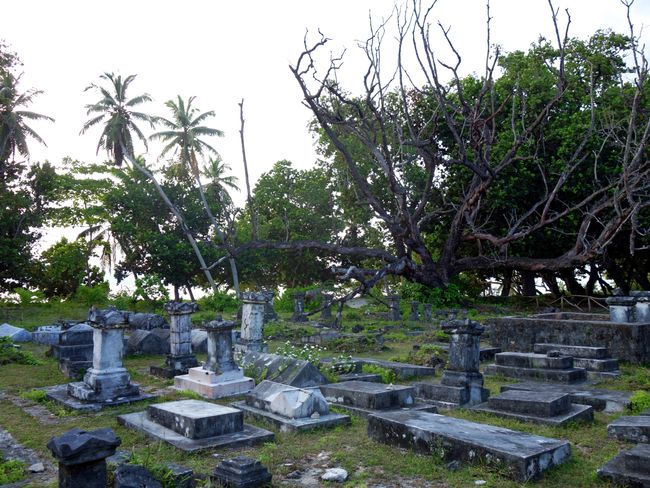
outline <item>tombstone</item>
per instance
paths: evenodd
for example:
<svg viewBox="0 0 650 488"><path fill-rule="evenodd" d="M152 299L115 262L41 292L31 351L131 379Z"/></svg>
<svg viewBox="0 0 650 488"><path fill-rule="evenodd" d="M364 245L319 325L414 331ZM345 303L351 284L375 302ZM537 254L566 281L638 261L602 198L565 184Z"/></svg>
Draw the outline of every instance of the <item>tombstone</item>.
<svg viewBox="0 0 650 488"><path fill-rule="evenodd" d="M216 482L221 486L232 488L254 488L267 486L271 483L272 476L268 471L268 469L255 459L243 456L238 456L231 459L222 461L215 469L211 476L211 480Z"/></svg>
<svg viewBox="0 0 650 488"><path fill-rule="evenodd" d="M430 303L425 303L424 306L424 321L427 323L431 323L433 319L433 309L432 311L433 305Z"/></svg>
<svg viewBox="0 0 650 488"><path fill-rule="evenodd" d="M313 387L328 383L328 381L318 369L318 368L306 360L296 359L274 354L262 353L249 353L241 358L241 365L246 369L252 371L252 375L260 381L265 379L300 388Z"/></svg>
<svg viewBox="0 0 650 488"><path fill-rule="evenodd" d="M650 486L650 445L646 443L640 443L631 449L620 453L615 457L600 468L597 472L598 476L602 479L610 482L618 486L643 487Z"/></svg>
<svg viewBox="0 0 650 488"><path fill-rule="evenodd" d="M320 315L320 318L325 321L328 321L332 319L332 312L331 308L333 299L333 295L328 293L321 293L322 300L322 304L323 308Z"/></svg>
<svg viewBox="0 0 650 488"><path fill-rule="evenodd" d="M207 354L207 341L208 337L206 331L197 329L192 329L191 336L192 350L194 354L200 353Z"/></svg>
<svg viewBox="0 0 650 488"><path fill-rule="evenodd" d="M390 295L386 297L388 302L389 311L388 316L388 320L393 321L401 321L400 304L400 297L397 295Z"/></svg>
<svg viewBox="0 0 650 488"><path fill-rule="evenodd" d="M7 323L5 323L0 325L0 337L9 337L10 340L15 343L22 342L28 342L32 340L32 333L22 328L13 326Z"/></svg>
<svg viewBox="0 0 650 488"><path fill-rule="evenodd" d="M87 410L95 410L107 405L116 405L150 398L153 396L140 393L138 385L130 382L130 377L122 362L124 343L124 328L128 327L126 314L111 307L105 310L91 309L89 315L93 332L93 363L91 368L86 371L82 382L72 382L67 385L58 385L47 390L47 397L74 409Z"/></svg>
<svg viewBox="0 0 650 488"><path fill-rule="evenodd" d="M361 416L366 416L376 411L409 408L415 407L415 391L412 386L396 385L389 385L354 380L320 386L321 392L327 401L341 407L352 411ZM436 407L429 407L432 411L436 411Z"/></svg>
<svg viewBox="0 0 650 488"><path fill-rule="evenodd" d="M220 315L215 320L207 323L204 327L208 335L207 359L203 366L190 369L187 375L175 376L174 381L174 387L180 390L191 390L207 398L214 399L238 395L250 391L254 386L254 381L250 378L244 376L243 370L234 362L232 342L232 331L235 326L234 322L222 320Z"/></svg>
<svg viewBox="0 0 650 488"><path fill-rule="evenodd" d="M128 314L128 323L131 328L147 330L153 330L159 328L169 328L169 325L165 319L165 318L157 314L149 313L140 313L132 312Z"/></svg>
<svg viewBox="0 0 650 488"><path fill-rule="evenodd" d="M245 401L237 402L231 404L236 408L243 410L245 414L254 418L268 421L279 427L281 431L299 431L322 427L329 427L342 424L350 424L349 416L330 413L328 404L318 388L298 388L275 382L264 380L253 390L245 396Z"/></svg>
<svg viewBox="0 0 650 488"><path fill-rule="evenodd" d="M75 427L60 436L51 438L46 446L59 463L59 488L106 488L107 482L106 458L114 454L121 441L110 428L100 429L93 431L84 431Z"/></svg>
<svg viewBox="0 0 650 488"><path fill-rule="evenodd" d="M170 351L163 366L150 366L150 374L165 378L172 378L178 375L186 374L189 368L198 366L198 362L192 348L191 323L191 314L198 310L198 304L191 302L177 302L174 301L165 303L164 307L170 317Z"/></svg>
<svg viewBox="0 0 650 488"><path fill-rule="evenodd" d="M291 321L296 322L307 322L308 319L305 313L305 304L306 292L296 292L293 294L294 304L294 312L291 318Z"/></svg>
<svg viewBox="0 0 650 488"><path fill-rule="evenodd" d="M635 318L636 322L641 323L650 323L650 291L632 291L629 295L636 299L635 310Z"/></svg>
<svg viewBox="0 0 650 488"><path fill-rule="evenodd" d="M127 464L121 464L116 468L114 475L114 483L112 488L162 488L162 484L155 479L151 473L151 472L142 466Z"/></svg>
<svg viewBox="0 0 650 488"><path fill-rule="evenodd" d="M606 299L606 303L608 304L610 313L610 321L616 323L630 323L635 322L635 315L637 299L635 297L619 296L611 296Z"/></svg>
<svg viewBox="0 0 650 488"><path fill-rule="evenodd" d="M267 302L267 295L263 292L243 292L242 297L243 305L241 327L241 335L236 348L239 353L245 354L249 352L263 352L269 349L264 343L263 336L264 315L265 305Z"/></svg>
<svg viewBox="0 0 650 488"><path fill-rule="evenodd" d="M420 320L419 307L419 302L415 301L411 301L411 309L409 317L409 321L418 321Z"/></svg>
<svg viewBox="0 0 650 488"><path fill-rule="evenodd" d="M204 449L242 447L273 440L274 434L264 429L244 424L242 411L234 408L198 400L182 400L149 405L145 411L119 415L117 419L118 423L155 439L164 441L186 452L193 452Z"/></svg>
<svg viewBox="0 0 650 488"><path fill-rule="evenodd" d="M58 343L51 346L50 350L52 355L59 360L59 369L67 378L77 381L81 380L87 369L92 367L93 351L93 330L91 326L85 323L80 323L63 330L58 337Z"/></svg>
<svg viewBox="0 0 650 488"><path fill-rule="evenodd" d="M415 384L418 396L434 402L442 406L451 407L475 405L486 401L489 395L489 390L483 388L483 375L479 372L480 358L480 337L485 329L477 322L467 319L463 320L451 320L442 324L442 330L450 335L450 343L447 369L443 373L440 384L424 383Z"/></svg>
<svg viewBox="0 0 650 488"><path fill-rule="evenodd" d="M168 354L170 350L168 343L159 336L153 333L149 330L141 329L137 329L132 331L127 340L126 349L126 355L138 354L157 355Z"/></svg>
<svg viewBox="0 0 650 488"><path fill-rule="evenodd" d="M271 291L262 291L265 298L264 313L264 324L278 319L278 316L273 307L273 300L275 293ZM238 318L241 319L241 317Z"/></svg>
<svg viewBox="0 0 650 488"><path fill-rule="evenodd" d="M574 368L573 357L560 355L559 351L552 350L544 354L507 352L495 354L495 363L487 366L485 370L485 375L499 375L511 378L526 379L537 381L545 381L569 384L584 382L588 377L585 368Z"/></svg>
<svg viewBox="0 0 650 488"><path fill-rule="evenodd" d="M62 330L60 325L49 325L45 326L39 326L36 330L32 332L32 342L39 344L52 346L53 345L58 344L60 335Z"/></svg>

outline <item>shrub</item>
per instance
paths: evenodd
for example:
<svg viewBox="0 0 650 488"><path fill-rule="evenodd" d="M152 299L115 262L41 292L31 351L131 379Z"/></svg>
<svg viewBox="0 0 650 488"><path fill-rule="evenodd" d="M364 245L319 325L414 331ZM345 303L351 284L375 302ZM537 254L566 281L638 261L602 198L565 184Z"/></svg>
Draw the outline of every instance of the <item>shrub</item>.
<svg viewBox="0 0 650 488"><path fill-rule="evenodd" d="M47 401L47 395L45 391L40 389L31 389L31 390L23 392L19 395L23 398L31 400L35 402L40 403Z"/></svg>
<svg viewBox="0 0 650 488"><path fill-rule="evenodd" d="M379 374L381 377L382 383L387 384L393 384L397 382L397 375L395 371L372 364L362 364L362 372L369 374Z"/></svg>
<svg viewBox="0 0 650 488"><path fill-rule="evenodd" d="M459 306L463 299L463 294L458 286L452 283L446 288L430 288L418 283L403 281L400 287L400 293L403 300L409 300L418 301L424 303L431 303L435 308Z"/></svg>
<svg viewBox="0 0 650 488"><path fill-rule="evenodd" d="M645 410L650 409L650 393L642 390L639 390L634 393L630 399L630 410L635 414L639 414Z"/></svg>
<svg viewBox="0 0 650 488"><path fill-rule="evenodd" d="M314 287L297 287L293 288L287 288L274 302L274 308L276 311L287 312L294 312L294 301L293 294L296 292L305 292L314 291ZM316 299L305 300L305 310L310 311L316 310L321 304L321 298L319 293Z"/></svg>
<svg viewBox="0 0 650 488"><path fill-rule="evenodd" d="M155 302L159 303L169 301L169 294L167 289L163 282L162 277L156 274L152 274L135 279L135 285L136 287L133 295L135 299L139 298L151 302Z"/></svg>
<svg viewBox="0 0 650 488"><path fill-rule="evenodd" d="M16 460L6 460L0 455L0 486L4 486L6 484L17 482L23 479L26 473L26 466L24 462Z"/></svg>
<svg viewBox="0 0 650 488"><path fill-rule="evenodd" d="M38 303L44 303L47 301L43 292L36 290L34 291L19 287L12 290L18 295L20 304L22 305L26 305Z"/></svg>
<svg viewBox="0 0 650 488"><path fill-rule="evenodd" d="M108 300L109 286L108 282L104 282L94 286L81 285L77 290L75 296L78 301L89 307L94 305L99 306L105 305Z"/></svg>
<svg viewBox="0 0 650 488"><path fill-rule="evenodd" d="M198 300L198 303L201 309L206 310L210 310L218 312L223 312L227 311L232 312L237 311L240 303L238 299L234 296L225 292L217 292L210 295L206 295Z"/></svg>
<svg viewBox="0 0 650 488"><path fill-rule="evenodd" d="M13 364L38 365L43 363L35 357L29 352L22 350L11 341L9 337L0 337L0 365Z"/></svg>

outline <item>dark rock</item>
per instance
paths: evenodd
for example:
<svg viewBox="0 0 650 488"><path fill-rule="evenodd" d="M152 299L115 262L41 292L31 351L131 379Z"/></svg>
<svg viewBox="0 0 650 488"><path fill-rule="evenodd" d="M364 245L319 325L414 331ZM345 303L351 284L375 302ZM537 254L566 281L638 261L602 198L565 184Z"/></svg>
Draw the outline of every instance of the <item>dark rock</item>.
<svg viewBox="0 0 650 488"><path fill-rule="evenodd" d="M127 464L121 464L115 471L113 488L162 488L162 484L154 478L152 474L147 469L142 466Z"/></svg>
<svg viewBox="0 0 650 488"><path fill-rule="evenodd" d="M193 470L177 464L169 463L165 466L170 470L171 476L171 482L174 488L195 488L194 475Z"/></svg>
<svg viewBox="0 0 650 488"><path fill-rule="evenodd" d="M128 314L128 322L129 326L136 329L151 330L161 328L169 328L169 325L165 319L165 318L159 315L151 313L137 313L133 312Z"/></svg>
<svg viewBox="0 0 650 488"><path fill-rule="evenodd" d="M265 486L270 483L272 476L264 466L257 460L243 456L236 456L238 457L223 461L216 468L211 477L213 480L218 482L227 487L238 488L255 488Z"/></svg>

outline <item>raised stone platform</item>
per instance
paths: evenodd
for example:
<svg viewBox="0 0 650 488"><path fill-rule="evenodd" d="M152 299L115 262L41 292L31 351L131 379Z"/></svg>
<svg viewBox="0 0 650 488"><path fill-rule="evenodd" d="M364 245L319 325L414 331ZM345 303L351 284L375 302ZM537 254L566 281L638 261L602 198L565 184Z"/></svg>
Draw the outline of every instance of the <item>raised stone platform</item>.
<svg viewBox="0 0 650 488"><path fill-rule="evenodd" d="M577 404L590 405L597 411L604 411L605 413L620 412L629 407L630 403L631 392L590 388L587 386L551 384L535 382L523 382L512 384L504 385L500 388L502 392L509 390L525 390L536 391L547 394L560 393L570 394L570 401Z"/></svg>
<svg viewBox="0 0 650 488"><path fill-rule="evenodd" d="M621 452L597 471L598 476L603 479L614 483L621 486L644 488L650 486L650 445L646 444L639 444L630 450Z"/></svg>
<svg viewBox="0 0 650 488"><path fill-rule="evenodd" d="M431 403L441 408L448 409L456 408L470 403L471 390L464 387L457 387L427 382L418 382L412 384L416 392L416 398L426 402ZM484 402L488 397L488 392L485 388L480 391L481 397L476 403Z"/></svg>
<svg viewBox="0 0 650 488"><path fill-rule="evenodd" d="M609 437L619 440L638 443L646 443L650 442L650 417L642 415L640 416L623 416L615 420L607 426L607 432Z"/></svg>
<svg viewBox="0 0 650 488"><path fill-rule="evenodd" d="M398 378L402 379L406 378L426 376L435 376L435 369L436 368L405 363L367 358L353 358L353 360L365 364L378 366L395 372Z"/></svg>
<svg viewBox="0 0 650 488"><path fill-rule="evenodd" d="M266 430L244 424L242 411L229 407L196 400L185 400L151 405L145 411L121 415L116 418L120 424L138 431L152 438L165 441L182 450L188 452L211 448L227 448L249 446L259 443L273 440L274 434Z"/></svg>
<svg viewBox="0 0 650 488"><path fill-rule="evenodd" d="M541 392L520 390L510 390L489 398L487 402L472 408L474 410L523 421L555 426L563 425L569 422L593 420L593 408L590 406L571 403L569 394L554 393L550 394Z"/></svg>
<svg viewBox="0 0 650 488"><path fill-rule="evenodd" d="M495 354L496 363L486 367L484 371L485 375L500 375L511 378L540 380L567 384L583 382L587 380L587 374L585 369L573 367L573 358L564 356L552 357L542 354L506 352Z"/></svg>
<svg viewBox="0 0 650 488"><path fill-rule="evenodd" d="M248 405L243 401L238 401L231 404L233 407L243 411L248 416L255 419L265 420L279 428L282 432L295 431L303 431L318 428L324 428L333 427L339 425L349 425L351 421L349 416L340 414L330 413L326 415L322 415L304 418L289 418Z"/></svg>
<svg viewBox="0 0 650 488"><path fill-rule="evenodd" d="M137 395L128 396L102 401L83 401L68 394L70 384L63 384L45 388L47 397L66 407L76 410L83 411L98 411L105 407L121 405L156 398L156 396L139 391Z"/></svg>
<svg viewBox="0 0 650 488"><path fill-rule="evenodd" d="M364 381L368 382L381 383L382 381L381 375L377 374L369 373L350 373L337 376L339 382L354 381Z"/></svg>
<svg viewBox="0 0 650 488"><path fill-rule="evenodd" d="M606 347L595 347L566 345L562 344L539 343L534 345L534 352L544 354L550 351L558 351L561 355L573 357L573 366L577 368L585 368L589 377L598 378L615 377L620 376L618 360L611 358Z"/></svg>
<svg viewBox="0 0 650 488"><path fill-rule="evenodd" d="M239 369L218 374L200 367L190 369L187 375L176 376L174 379L174 388L181 390L191 390L206 398L212 399L223 398L240 395L250 391L254 388L254 380L243 375L243 370Z"/></svg>
<svg viewBox="0 0 650 488"><path fill-rule="evenodd" d="M484 463L504 467L513 478L519 481L525 481L540 478L544 471L563 462L569 458L571 450L568 442L520 432L493 426L421 411L404 411L400 412L379 412L368 416L368 434L372 439L394 446L413 449L418 452L440 456L447 461L457 460L463 462Z"/></svg>

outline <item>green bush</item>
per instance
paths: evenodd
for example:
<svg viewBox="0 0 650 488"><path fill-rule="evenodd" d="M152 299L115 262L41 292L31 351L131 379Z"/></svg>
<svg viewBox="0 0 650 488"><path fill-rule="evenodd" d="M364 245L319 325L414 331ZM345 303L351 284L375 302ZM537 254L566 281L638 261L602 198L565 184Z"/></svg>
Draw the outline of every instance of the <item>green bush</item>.
<svg viewBox="0 0 650 488"><path fill-rule="evenodd" d="M635 414L639 414L644 411L650 408L650 393L642 390L639 390L634 393L630 399L630 410Z"/></svg>
<svg viewBox="0 0 650 488"><path fill-rule="evenodd" d="M151 302L160 303L169 301L169 293L165 285L164 285L162 277L156 274L151 274L135 279L135 290L133 296L137 299L139 298Z"/></svg>
<svg viewBox="0 0 650 488"><path fill-rule="evenodd" d="M274 302L274 310L281 312L294 312L294 301L293 294L296 292L304 292L313 291L315 287L296 287L294 288L287 288ZM313 300L306 300L305 305L305 309L308 311L313 311L320 307L321 303L320 293L317 299Z"/></svg>
<svg viewBox="0 0 650 488"><path fill-rule="evenodd" d="M29 352L21 350L20 348L13 344L9 337L0 337L0 365L12 364L39 365L43 363L35 357Z"/></svg>
<svg viewBox="0 0 650 488"><path fill-rule="evenodd" d="M31 389L31 390L23 392L19 395L23 398L31 400L35 402L40 403L47 401L47 395L45 390L37 389Z"/></svg>
<svg viewBox="0 0 650 488"><path fill-rule="evenodd" d="M75 294L75 298L80 302L89 307L94 305L99 307L104 305L108 302L109 286L109 282L103 282L103 283L93 286L80 285Z"/></svg>
<svg viewBox="0 0 650 488"><path fill-rule="evenodd" d="M403 281L400 286L400 293L403 301L417 301L423 303L429 303L433 304L434 308L450 307L459 306L463 300L463 294L458 286L452 283L446 288L431 288L418 283Z"/></svg>
<svg viewBox="0 0 650 488"><path fill-rule="evenodd" d="M382 383L387 384L393 384L397 382L397 375L395 371L372 364L362 364L362 372L369 374L379 374L381 377Z"/></svg>
<svg viewBox="0 0 650 488"><path fill-rule="evenodd" d="M20 301L20 305L26 305L38 303L44 303L47 301L43 292L36 290L37 291L28 290L20 287L13 290L18 296Z"/></svg>
<svg viewBox="0 0 650 488"><path fill-rule="evenodd" d="M6 484L17 482L23 479L26 473L26 466L24 462L16 460L6 460L0 455L0 486L4 486Z"/></svg>
<svg viewBox="0 0 650 488"><path fill-rule="evenodd" d="M209 310L217 312L236 312L241 302L234 296L225 292L217 292L210 295L206 295L198 300L199 307L203 310Z"/></svg>

